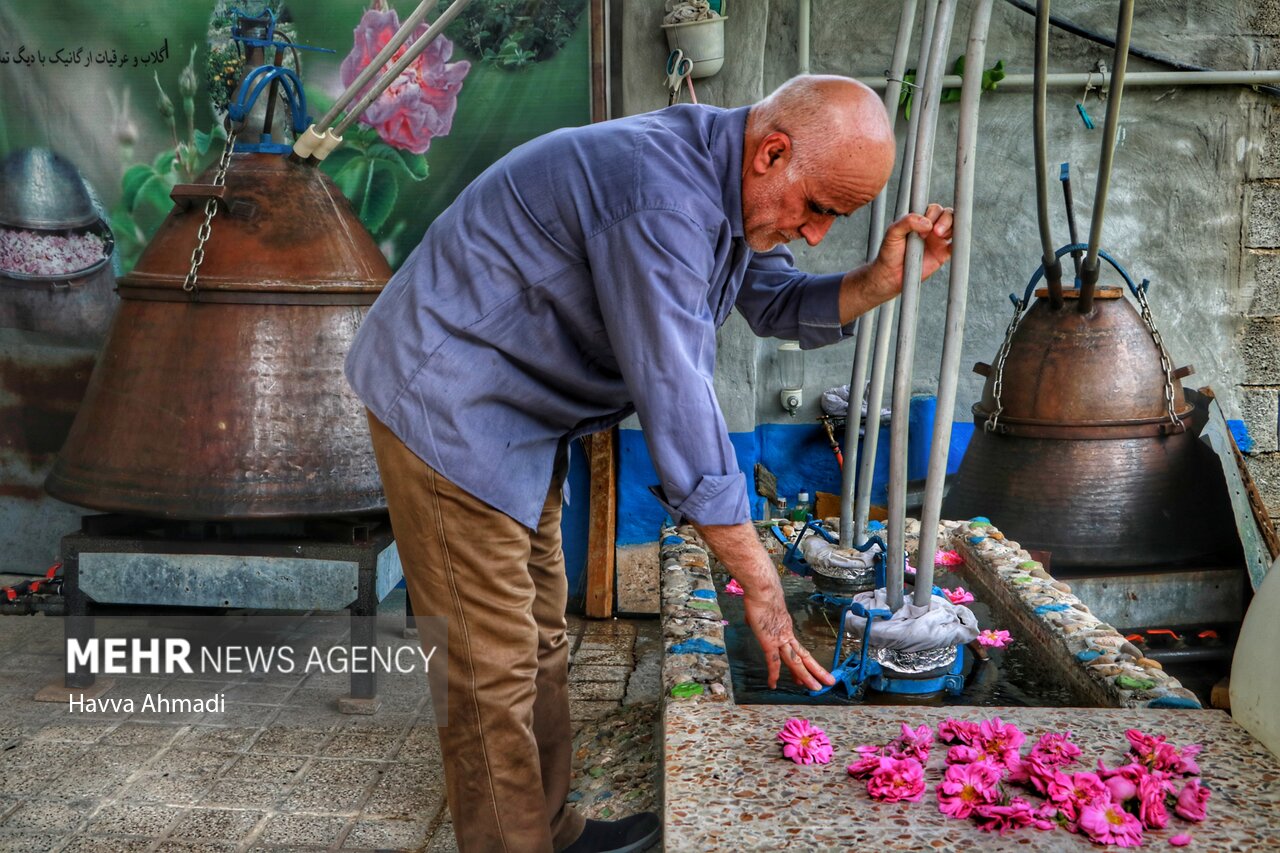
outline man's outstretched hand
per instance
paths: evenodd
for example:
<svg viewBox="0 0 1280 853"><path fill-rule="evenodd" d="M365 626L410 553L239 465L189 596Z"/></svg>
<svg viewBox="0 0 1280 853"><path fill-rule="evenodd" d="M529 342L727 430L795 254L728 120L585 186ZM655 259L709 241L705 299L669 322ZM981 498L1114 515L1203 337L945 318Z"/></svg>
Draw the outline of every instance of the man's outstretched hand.
<svg viewBox="0 0 1280 853"><path fill-rule="evenodd" d="M794 635L792 618L786 607L783 592L775 577L775 583L753 591L745 586L744 603L746 619L763 651L767 667L767 684L771 689L776 687L782 663L786 664L794 680L809 690L817 690L823 685L831 686L836 680L800 643Z"/></svg>
<svg viewBox="0 0 1280 853"><path fill-rule="evenodd" d="M787 609L777 570L758 538L753 525L745 523L734 525L697 525L697 529L712 551L743 588L746 620L763 650L767 666L769 688L776 687L782 664L786 664L796 682L811 690L834 684L835 680L795 638L791 616Z"/></svg>

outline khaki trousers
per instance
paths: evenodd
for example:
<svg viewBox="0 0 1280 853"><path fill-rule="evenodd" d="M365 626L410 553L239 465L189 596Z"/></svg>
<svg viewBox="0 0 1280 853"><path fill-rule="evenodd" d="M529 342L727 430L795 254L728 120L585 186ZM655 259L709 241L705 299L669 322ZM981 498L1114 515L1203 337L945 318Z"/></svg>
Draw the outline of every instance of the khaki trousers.
<svg viewBox="0 0 1280 853"><path fill-rule="evenodd" d="M447 701L447 724L438 727L450 813L460 851L553 851L569 846L582 833L584 818L565 805L570 786L572 741L567 682L568 650L565 615L567 587L560 532L562 472L554 477L535 533L455 485L418 458L383 424L370 413L371 434L414 615L442 617L447 623L448 661L447 692L432 684L437 717Z"/></svg>

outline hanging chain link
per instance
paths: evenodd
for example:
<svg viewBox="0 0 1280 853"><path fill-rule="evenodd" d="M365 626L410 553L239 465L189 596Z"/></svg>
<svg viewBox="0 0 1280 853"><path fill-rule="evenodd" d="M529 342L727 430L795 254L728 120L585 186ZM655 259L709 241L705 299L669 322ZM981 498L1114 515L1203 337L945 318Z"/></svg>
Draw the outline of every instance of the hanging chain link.
<svg viewBox="0 0 1280 853"><path fill-rule="evenodd" d="M212 197L206 200L204 220L197 232L197 244L191 255L191 266L183 284L183 291L194 294L197 290L198 270L204 259L204 247L211 235L211 224L217 211L217 200ZM227 132L226 141L213 182L213 186L223 186L231 159L236 133L233 129Z"/></svg>
<svg viewBox="0 0 1280 853"><path fill-rule="evenodd" d="M1181 426L1181 420L1175 411L1173 386L1172 363L1164 345L1162 338L1155 325L1146 296L1146 280L1142 286L1135 288L1135 294L1141 309L1141 318L1157 347L1159 354L1161 367L1164 372L1165 382L1164 392L1167 414L1172 424L1176 427Z"/></svg>
<svg viewBox="0 0 1280 853"><path fill-rule="evenodd" d="M996 372L993 388L994 408L984 424L984 431L993 432L997 429L998 419L1003 410L1002 404L1003 376L1006 361L1010 351L1013 336L1022 315L1026 308L1026 300L1015 300L1015 309L1014 314L1007 329L1005 338L997 355L995 368Z"/></svg>

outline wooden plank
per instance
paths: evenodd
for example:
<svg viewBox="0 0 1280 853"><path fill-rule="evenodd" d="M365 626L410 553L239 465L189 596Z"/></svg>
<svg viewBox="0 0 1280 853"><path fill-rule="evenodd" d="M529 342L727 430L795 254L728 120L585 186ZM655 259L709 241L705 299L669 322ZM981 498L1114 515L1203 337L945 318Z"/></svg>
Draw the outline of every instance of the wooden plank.
<svg viewBox="0 0 1280 853"><path fill-rule="evenodd" d="M617 483L616 451L617 427L608 431L587 436L584 440L589 460L590 492L585 598L584 603L585 614L592 618L609 618L613 615L615 575Z"/></svg>

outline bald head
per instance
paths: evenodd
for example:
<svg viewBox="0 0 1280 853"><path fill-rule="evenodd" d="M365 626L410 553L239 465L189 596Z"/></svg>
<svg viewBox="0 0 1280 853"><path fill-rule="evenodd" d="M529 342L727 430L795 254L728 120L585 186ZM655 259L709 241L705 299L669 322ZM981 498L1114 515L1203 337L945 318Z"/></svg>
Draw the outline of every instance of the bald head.
<svg viewBox="0 0 1280 853"><path fill-rule="evenodd" d="M772 132L781 132L790 137L794 150L792 164L806 174L817 175L854 165L865 171L867 179L881 187L888 179L896 156L893 129L880 97L870 88L852 79L826 75L804 75L791 79L751 109L746 135L748 143L757 142Z"/></svg>
<svg viewBox="0 0 1280 853"><path fill-rule="evenodd" d="M742 179L743 216L748 244L758 252L780 243L803 238L813 246L820 241L836 216L847 215L873 199L888 181L895 158L894 130L878 94L853 79L833 76L807 75L793 78L750 110L744 140Z"/></svg>

